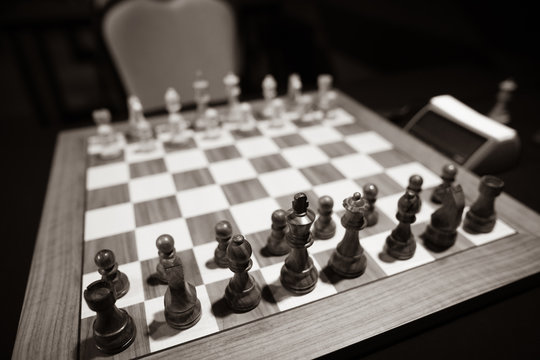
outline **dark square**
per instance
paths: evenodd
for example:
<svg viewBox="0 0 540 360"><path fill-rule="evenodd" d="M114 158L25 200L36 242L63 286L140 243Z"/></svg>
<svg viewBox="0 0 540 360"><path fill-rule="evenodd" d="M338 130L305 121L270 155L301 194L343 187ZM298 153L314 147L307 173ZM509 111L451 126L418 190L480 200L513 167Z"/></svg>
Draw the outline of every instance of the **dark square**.
<svg viewBox="0 0 540 360"><path fill-rule="evenodd" d="M298 134L289 134L291 135L286 135L273 138L274 142L281 148L285 148L292 147L300 145L307 144L307 142L303 137Z"/></svg>
<svg viewBox="0 0 540 360"><path fill-rule="evenodd" d="M174 174L173 173L173 177L177 191L186 190L207 185L214 184L214 180L211 174L207 168L203 168L185 172Z"/></svg>
<svg viewBox="0 0 540 360"><path fill-rule="evenodd" d="M344 135L351 135L361 133L367 131L367 129L361 125L355 122L355 123L337 126L334 128Z"/></svg>
<svg viewBox="0 0 540 360"><path fill-rule="evenodd" d="M231 145L227 146L205 150L205 154L210 162L216 162L236 158L240 157L241 155L235 146Z"/></svg>
<svg viewBox="0 0 540 360"><path fill-rule="evenodd" d="M269 196L264 188L260 183L258 179L250 179L246 180L221 186L230 204L233 205L241 203L266 197Z"/></svg>
<svg viewBox="0 0 540 360"><path fill-rule="evenodd" d="M138 260L137 250L134 233L133 231L129 232L85 242L83 270L84 274L97 271L97 267L94 262L94 258L97 252L103 249L109 249L114 253L116 262L120 265L132 262Z"/></svg>
<svg viewBox="0 0 540 360"><path fill-rule="evenodd" d="M317 185L339 180L345 177L331 164L327 163L325 164L312 166L307 168L300 169L304 176L310 181L312 185Z"/></svg>
<svg viewBox="0 0 540 360"><path fill-rule="evenodd" d="M271 218L269 218L269 230L267 230L256 233L251 234L246 237L252 247L253 253L257 261L261 268L278 263L283 262L288 255L278 256L270 255L266 249L267 240L271 233Z"/></svg>
<svg viewBox="0 0 540 360"><path fill-rule="evenodd" d="M370 154L371 157L385 168L389 168L395 166L400 165L414 161L410 156L395 149L391 149L386 151L375 153Z"/></svg>
<svg viewBox="0 0 540 360"><path fill-rule="evenodd" d="M120 156L116 158L112 159L103 159L97 154L88 155L88 167L98 166L103 165L111 164L121 162L123 162L125 158L123 149L122 152Z"/></svg>
<svg viewBox="0 0 540 360"><path fill-rule="evenodd" d="M223 220L226 220L230 222L233 230L233 234L239 233L237 224L229 210L223 210L212 213L193 217L186 219L186 221L194 246L200 245L211 242L216 241L214 228L217 223Z"/></svg>
<svg viewBox="0 0 540 360"><path fill-rule="evenodd" d="M381 211L376 208L376 210L378 213L378 219L377 223L371 226L367 227L360 231L360 237L363 238L380 233L386 231L393 230L397 225L396 223Z"/></svg>
<svg viewBox="0 0 540 360"><path fill-rule="evenodd" d="M115 205L131 201L130 200L129 191L127 183L113 186L97 189L87 191L86 209L89 210Z"/></svg>
<svg viewBox="0 0 540 360"><path fill-rule="evenodd" d="M274 154L250 159L250 161L253 166L259 174L278 170L290 167L289 163L283 158L281 154Z"/></svg>
<svg viewBox="0 0 540 360"><path fill-rule="evenodd" d="M313 255L313 256L321 267L320 277L321 281L332 284L338 292L340 292L363 285L364 284L377 280L386 276L385 274L374 261L370 258L368 253L364 252L367 259L367 266L365 272L358 277L350 279L346 279L337 274L328 266L328 262L334 250L333 248Z"/></svg>
<svg viewBox="0 0 540 360"><path fill-rule="evenodd" d="M356 150L346 143L342 141L338 141L340 142L328 143L330 144L319 145L320 148L331 158L347 155L352 154L357 152Z"/></svg>
<svg viewBox="0 0 540 360"><path fill-rule="evenodd" d="M290 193L292 194L282 196L276 199L281 209L286 210L292 208L292 201L294 197L295 193ZM304 190L306 191L301 191L306 194L309 202L309 208L313 210L316 214L317 210L318 204L318 196L311 190Z"/></svg>
<svg viewBox="0 0 540 360"><path fill-rule="evenodd" d="M259 131L256 127L249 131L233 130L232 129L231 133L236 140L248 138L262 135L260 131Z"/></svg>
<svg viewBox="0 0 540 360"><path fill-rule="evenodd" d="M305 128L321 124L321 121L319 120L304 121L300 119L299 119L291 121L299 128Z"/></svg>
<svg viewBox="0 0 540 360"><path fill-rule="evenodd" d="M181 217L181 213L175 196L168 197L152 200L134 204L134 208L136 225L138 227Z"/></svg>
<svg viewBox="0 0 540 360"><path fill-rule="evenodd" d="M466 250L475 246L472 242L458 232L456 238L456 242L449 248L443 251L434 251L429 248L425 244L424 239L421 235L424 233L429 222L425 223L419 223L411 225L411 230L417 242L421 243L426 249L434 258L438 259Z"/></svg>
<svg viewBox="0 0 540 360"><path fill-rule="evenodd" d="M405 189L403 188L390 177L384 173L380 173L375 175L362 178L355 180L361 187L369 183L375 184L378 189L378 194L377 198L381 198L390 195L398 193L404 192Z"/></svg>
<svg viewBox="0 0 540 360"><path fill-rule="evenodd" d="M248 272L260 287L262 294L261 300L257 307L250 311L242 313L234 313L229 307L224 297L225 290L230 280L226 279L205 285L212 305L212 312L216 319L220 330L223 330L269 316L279 312L279 308L270 292L262 275L259 270Z"/></svg>
<svg viewBox="0 0 540 360"><path fill-rule="evenodd" d="M162 173L167 171L164 161L161 157L160 159L156 159L140 162L130 164L130 175L131 179L145 176Z"/></svg>
<svg viewBox="0 0 540 360"><path fill-rule="evenodd" d="M170 153L178 151L196 148L196 146L195 142L193 138L189 138L185 143L179 144L175 144L168 142L164 142L164 149L166 153Z"/></svg>

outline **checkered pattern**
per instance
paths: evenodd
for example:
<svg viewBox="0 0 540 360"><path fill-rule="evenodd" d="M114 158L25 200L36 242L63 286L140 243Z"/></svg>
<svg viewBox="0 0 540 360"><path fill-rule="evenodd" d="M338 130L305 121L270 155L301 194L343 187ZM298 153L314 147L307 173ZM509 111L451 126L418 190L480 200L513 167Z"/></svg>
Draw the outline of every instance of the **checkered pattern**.
<svg viewBox="0 0 540 360"><path fill-rule="evenodd" d="M431 189L441 182L439 176L394 148L392 144L375 132L366 130L342 109L337 109L332 119L317 123L288 122L282 128L273 128L268 121L258 120L257 128L249 134L225 129L218 139L206 139L203 133L194 133L191 141L181 148L169 148L157 139L155 151L139 152L136 143L129 144L124 141L124 152L121 158L111 162L100 161L95 155L99 149L92 138L89 142L89 165L86 178L87 195L84 232L85 254L82 289L100 277L93 262L94 253L103 248L110 248L116 255L119 267L129 278L131 287L128 293L116 303L140 316L133 316L139 329L137 340L140 351L153 352L282 311L388 276L419 266L456 252L510 235L516 231L500 220L491 234L471 235L459 229L456 245L444 253L433 253L426 249L419 240L415 255L408 261L392 261L381 253L386 238L397 222L395 218L397 203L411 174L419 174L424 178L423 205L412 231L417 235L422 233L436 206L428 200ZM301 191L306 193L314 210L319 196L330 195L335 201L336 236L328 240L317 240L309 250L321 275L314 292L301 296L293 296L280 286L279 276L284 257L267 257L262 250L270 233L271 213L278 208L289 208L293 194ZM336 278L325 266L344 232L338 218L344 213L340 201L358 191L369 181L379 186L379 198L376 203L380 216L378 224L361 232L360 237L368 259L366 274L356 279L346 280ZM230 313L221 299L232 272L217 267L213 261L214 250L217 244L213 230L215 223L225 219L231 222L234 232L244 234L253 247L253 265L251 273L263 289L263 299L257 310L242 314ZM167 287L156 282L153 277L158 259L154 241L162 233L170 233L175 239L177 252L183 263L187 280L196 286L203 313L200 322L191 329L176 332L165 324L163 312L163 295ZM83 300L81 310L82 326L89 330L94 315ZM82 357L87 357L88 346L82 349ZM92 332L82 329L81 337Z"/></svg>

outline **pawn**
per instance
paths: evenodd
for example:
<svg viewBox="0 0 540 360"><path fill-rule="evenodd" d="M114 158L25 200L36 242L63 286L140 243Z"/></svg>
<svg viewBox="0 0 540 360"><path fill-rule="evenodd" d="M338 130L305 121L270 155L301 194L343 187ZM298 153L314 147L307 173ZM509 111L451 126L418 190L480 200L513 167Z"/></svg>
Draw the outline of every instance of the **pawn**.
<svg viewBox="0 0 540 360"><path fill-rule="evenodd" d="M102 280L111 282L116 298L119 298L125 295L128 291L130 287L130 282L125 274L118 270L118 264L116 261L114 253L110 250L106 249L102 249L96 254L94 259L95 263L98 268L98 272L102 275Z"/></svg>
<svg viewBox="0 0 540 360"><path fill-rule="evenodd" d="M132 318L125 310L117 308L115 304L116 301L115 292L110 282L103 280L99 280L89 284L84 293L84 298L89 308L97 313L96 318L93 323L93 337L96 347L105 354L116 354L128 348L133 342L136 336L136 328Z"/></svg>
<svg viewBox="0 0 540 360"><path fill-rule="evenodd" d="M500 195L504 186L504 181L494 176L488 175L483 177L482 176L479 186L479 193L478 197L466 214L463 227L466 232L473 233L488 233L492 231L496 222L496 212L494 206L496 197Z"/></svg>
<svg viewBox="0 0 540 360"><path fill-rule="evenodd" d="M455 180L457 173L457 168L454 164L450 163L443 166L442 171L441 178L443 182L435 188L431 196L431 201L438 204L441 204L444 197L446 193L446 189L450 187Z"/></svg>
<svg viewBox="0 0 540 360"><path fill-rule="evenodd" d="M376 185L371 183L367 183L369 184L364 185L363 189L364 193L364 198L368 203L368 209L364 216L365 216L368 228L369 227L377 224L379 215L377 210L375 208L375 203L377 199L378 189Z"/></svg>
<svg viewBox="0 0 540 360"><path fill-rule="evenodd" d="M271 228L272 230L270 235L267 240L266 249L271 255L278 256L286 255L290 252L290 248L285 239L286 232L287 226L286 218L287 214L284 210L278 209L273 212L271 218L272 223Z"/></svg>
<svg viewBox="0 0 540 360"><path fill-rule="evenodd" d="M161 258L160 262L164 268L167 279L168 285L164 298L164 312L166 321L169 326L176 329L186 329L195 325L201 319L201 305L200 301L197 297L197 292L195 286L189 282L185 281L182 263L177 256L172 258Z"/></svg>
<svg viewBox="0 0 540 360"><path fill-rule="evenodd" d="M400 260L406 260L410 258L414 255L416 248L416 243L413 235L411 231L411 224L415 222L419 207L419 198L413 190L406 190L405 194L398 200L398 210L396 216L399 222L397 226L386 239L385 245L383 251L394 258Z"/></svg>
<svg viewBox="0 0 540 360"><path fill-rule="evenodd" d="M329 196L322 196L319 200L319 209L318 207L319 218L315 221L314 226L314 230L313 234L314 238L324 240L332 238L335 234L336 230L336 225L334 221L331 217L334 203L332 198Z"/></svg>
<svg viewBox="0 0 540 360"><path fill-rule="evenodd" d="M176 256L176 251L174 245L174 240L171 236L167 234L163 234L158 237L156 241L156 246L158 249L158 253L160 260L159 262L156 267L156 275L158 279L162 282L166 284L167 282L167 277L163 266L161 260L173 260Z"/></svg>
<svg viewBox="0 0 540 360"><path fill-rule="evenodd" d="M232 235L232 227L229 221L224 220L219 222L215 225L216 241L219 243L214 253L214 260L217 265L222 268L227 268L229 265L227 256L226 252Z"/></svg>
<svg viewBox="0 0 540 360"><path fill-rule="evenodd" d="M250 258L252 254L252 249L248 241L241 235L235 235L229 244L227 251L227 255L229 259L229 268L234 274L225 291L224 297L227 303L232 310L239 313L247 312L257 307L261 299L261 289L252 276L248 272L252 266L252 261Z"/></svg>
<svg viewBox="0 0 540 360"><path fill-rule="evenodd" d="M422 191L423 179L420 175L412 175L409 179L409 184L407 188L407 190L411 190L417 195L418 199L418 211L420 211L422 204L422 202L420 196L420 192Z"/></svg>

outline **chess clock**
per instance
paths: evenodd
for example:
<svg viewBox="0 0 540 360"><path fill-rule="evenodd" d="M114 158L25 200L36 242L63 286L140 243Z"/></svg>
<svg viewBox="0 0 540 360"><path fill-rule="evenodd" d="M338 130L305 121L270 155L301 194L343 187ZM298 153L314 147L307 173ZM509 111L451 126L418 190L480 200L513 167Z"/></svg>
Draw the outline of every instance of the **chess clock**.
<svg viewBox="0 0 540 360"><path fill-rule="evenodd" d="M493 120L479 113L450 95L442 95L435 97L411 119L404 129L411 134L423 141L459 164L479 174L494 173L504 170L515 163L519 156L520 146L519 138L515 130Z"/></svg>

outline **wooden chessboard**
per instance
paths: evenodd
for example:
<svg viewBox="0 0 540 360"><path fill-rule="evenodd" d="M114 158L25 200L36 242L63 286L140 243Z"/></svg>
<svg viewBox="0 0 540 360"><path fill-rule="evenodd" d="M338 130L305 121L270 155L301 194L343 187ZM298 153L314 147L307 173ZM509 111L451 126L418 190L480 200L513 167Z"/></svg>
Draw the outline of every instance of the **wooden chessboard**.
<svg viewBox="0 0 540 360"><path fill-rule="evenodd" d="M112 161L99 160L92 139L94 128L63 133L59 140L14 355L24 357L28 349L38 347L58 356L92 358L103 356L95 349L92 337L93 312L88 309L81 295L87 285L100 277L92 260L99 249L108 248L114 251L121 270L130 278L130 291L116 303L131 314L139 331L133 345L115 357L124 359L154 354L159 357L252 357L255 348L260 356L317 356L366 339L480 295L540 271L540 239L532 234L540 233L540 217L503 193L497 200L498 221L492 233L474 236L460 229L455 246L439 254L426 249L419 238L437 205L428 200L433 188L441 182L438 173L448 160L342 94L333 116L320 122L289 121L283 128L272 128L267 120L258 120L256 129L248 134L226 127L219 138L209 139L197 131L183 147L170 147L158 138L154 151L138 152L138 144L124 141L122 157ZM334 219L339 228L333 239L317 240L309 250L321 275L314 291L302 296L292 296L279 284L279 274L284 258L267 256L262 250L270 231L272 211L290 208L293 194L305 191L314 210L319 196L330 195L335 201ZM243 233L254 249L252 274L263 290L263 300L256 310L243 314L229 312L221 297L232 273L213 264L213 253L217 244L213 228L219 220L230 220L234 233ZM359 232L369 262L365 275L355 279L341 279L326 268L331 253L345 232L338 220L343 213L342 200L361 190L365 183L375 183L380 190L376 206L380 216L378 224ZM167 232L176 239L176 250L184 265L186 279L196 286L203 312L200 322L191 329L176 331L166 325L163 313L163 297L166 287L152 279L158 259L154 239ZM423 205L413 229L419 243L414 257L406 261L391 261L380 254L386 237L397 222L395 218L397 202L413 173L424 178ZM468 206L477 196L478 178L460 168L457 182L463 186ZM162 117L151 120L154 125L167 121ZM25 329L29 323L38 325L32 332Z"/></svg>

